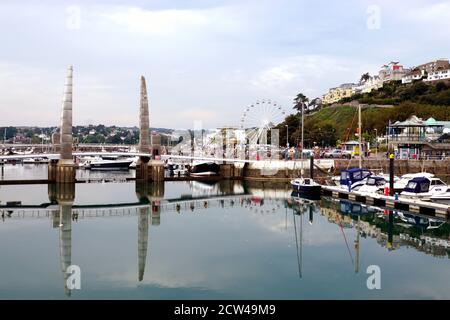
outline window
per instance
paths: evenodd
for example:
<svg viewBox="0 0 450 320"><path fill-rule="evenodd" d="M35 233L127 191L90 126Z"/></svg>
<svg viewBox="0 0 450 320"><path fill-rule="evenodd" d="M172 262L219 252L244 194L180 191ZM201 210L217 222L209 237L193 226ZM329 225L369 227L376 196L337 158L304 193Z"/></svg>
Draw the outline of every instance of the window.
<svg viewBox="0 0 450 320"><path fill-rule="evenodd" d="M409 182L406 187L406 188L411 189L415 190L414 189L416 188L417 184L416 182Z"/></svg>
<svg viewBox="0 0 450 320"><path fill-rule="evenodd" d="M425 183L421 183L420 186L420 192L428 192L430 184L427 182L423 182Z"/></svg>
<svg viewBox="0 0 450 320"><path fill-rule="evenodd" d="M361 172L356 172L353 174L353 178L356 179L361 179Z"/></svg>
<svg viewBox="0 0 450 320"><path fill-rule="evenodd" d="M341 175L341 179L344 180L349 179L349 173L347 172L342 172Z"/></svg>

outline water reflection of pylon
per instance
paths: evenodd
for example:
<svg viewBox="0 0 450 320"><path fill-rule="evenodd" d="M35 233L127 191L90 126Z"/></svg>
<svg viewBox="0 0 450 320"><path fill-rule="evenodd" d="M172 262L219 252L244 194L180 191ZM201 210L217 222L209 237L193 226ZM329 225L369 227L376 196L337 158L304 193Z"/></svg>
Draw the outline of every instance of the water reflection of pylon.
<svg viewBox="0 0 450 320"><path fill-rule="evenodd" d="M49 198L52 203L57 203L59 207L59 214L57 211L53 212L53 226L59 228L60 261L61 269L63 275L65 292L66 296L71 296L71 291L68 287L67 284L70 274L67 273L68 268L72 263L72 236L72 208L75 197L75 183L57 183L57 184L48 184L48 194Z"/></svg>
<svg viewBox="0 0 450 320"><path fill-rule="evenodd" d="M139 208L138 233L138 280L141 281L143 280L147 255L148 242L149 212L149 207Z"/></svg>
<svg viewBox="0 0 450 320"><path fill-rule="evenodd" d="M138 226L138 280L142 281L144 277L148 250L149 226L150 213L151 215L151 222L154 227L160 225L161 201L164 195L164 183L157 182L151 183L141 181L137 181L135 188L136 188L136 195L140 202L149 205L139 209Z"/></svg>

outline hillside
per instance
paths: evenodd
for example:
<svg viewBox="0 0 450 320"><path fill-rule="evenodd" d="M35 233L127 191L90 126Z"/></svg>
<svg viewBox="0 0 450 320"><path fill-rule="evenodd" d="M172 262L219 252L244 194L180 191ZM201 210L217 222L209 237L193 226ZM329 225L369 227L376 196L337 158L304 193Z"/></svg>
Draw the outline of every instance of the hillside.
<svg viewBox="0 0 450 320"><path fill-rule="evenodd" d="M422 104L450 106L450 82L441 81L429 83L422 81L418 81L408 84L402 84L401 81L394 81L389 83L385 83L383 87L378 90L367 93L354 95L354 97L342 99L340 103L344 104L353 100L357 100L363 104L396 105L398 105L404 102L412 102Z"/></svg>
<svg viewBox="0 0 450 320"><path fill-rule="evenodd" d="M450 86L442 81L435 84L426 84L422 82L417 82L410 85L402 85L398 83L391 83L376 92L355 96L351 100L357 99L362 104L394 105L392 108L382 108L374 106L362 107L363 138L369 141L373 141L376 134L383 135L389 122L402 121L413 115L426 119L432 117L438 120L450 121ZM325 107L309 115L305 115L305 127L304 131L305 147L313 147L315 141L318 146L333 146L339 141L344 141L355 139L355 134L358 124L358 116L356 107L343 104L330 107ZM288 116L285 121L277 126L280 131L280 144L286 145L286 123L289 127L289 139L290 145L294 145L300 140L300 114Z"/></svg>

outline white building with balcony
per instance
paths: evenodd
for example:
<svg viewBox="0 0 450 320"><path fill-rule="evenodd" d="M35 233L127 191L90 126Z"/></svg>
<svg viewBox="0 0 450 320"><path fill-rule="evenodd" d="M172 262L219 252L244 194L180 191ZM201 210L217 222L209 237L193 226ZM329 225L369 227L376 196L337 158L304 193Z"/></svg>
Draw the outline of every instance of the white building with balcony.
<svg viewBox="0 0 450 320"><path fill-rule="evenodd" d="M441 70L432 72L428 74L428 76L424 81L430 82L431 81L446 80L450 80L450 69L444 69L446 70Z"/></svg>

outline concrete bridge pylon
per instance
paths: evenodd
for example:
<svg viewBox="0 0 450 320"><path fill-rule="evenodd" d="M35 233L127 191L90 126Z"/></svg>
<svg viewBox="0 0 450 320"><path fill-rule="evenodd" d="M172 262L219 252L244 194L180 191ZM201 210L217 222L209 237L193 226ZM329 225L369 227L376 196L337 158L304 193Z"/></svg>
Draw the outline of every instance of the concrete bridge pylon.
<svg viewBox="0 0 450 320"><path fill-rule="evenodd" d="M58 161L50 161L48 168L48 179L53 182L64 183L75 183L75 164L73 159L72 148L73 137L72 134L72 119L73 87L73 67L69 65L66 77L63 96L60 128L59 132L52 136L60 141L53 141L56 145L60 156Z"/></svg>
<svg viewBox="0 0 450 320"><path fill-rule="evenodd" d="M139 147L139 152L144 153L150 153L151 148L150 145L150 123L147 88L145 77L141 75L140 82L140 103L139 122L140 126ZM138 180L153 181L164 181L164 165L162 161L156 160L152 160L148 157L140 157L136 167L136 177Z"/></svg>

